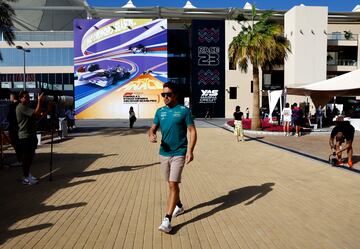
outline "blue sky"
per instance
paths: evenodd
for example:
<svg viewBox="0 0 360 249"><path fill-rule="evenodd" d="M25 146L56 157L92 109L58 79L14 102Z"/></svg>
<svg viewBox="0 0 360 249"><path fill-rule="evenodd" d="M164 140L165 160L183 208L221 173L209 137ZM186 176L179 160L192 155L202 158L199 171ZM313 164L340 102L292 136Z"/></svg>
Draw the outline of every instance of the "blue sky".
<svg viewBox="0 0 360 249"><path fill-rule="evenodd" d="M328 6L330 11L351 11L356 5L360 4L360 0L253 0L255 1L248 0L249 3L254 3L260 9L288 10L294 6L302 3L309 6ZM193 5L200 8L214 8L237 7L243 7L247 0L192 0ZM134 4L138 7L149 7L153 6L170 7L184 7L186 0L132 0ZM129 0L87 0L90 5L97 6L109 6L118 7L124 5Z"/></svg>

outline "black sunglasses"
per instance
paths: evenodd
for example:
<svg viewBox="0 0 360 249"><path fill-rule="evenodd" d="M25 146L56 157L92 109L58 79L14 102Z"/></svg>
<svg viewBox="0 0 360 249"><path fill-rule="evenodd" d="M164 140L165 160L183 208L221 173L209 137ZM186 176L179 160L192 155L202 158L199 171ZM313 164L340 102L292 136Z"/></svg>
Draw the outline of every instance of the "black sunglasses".
<svg viewBox="0 0 360 249"><path fill-rule="evenodd" d="M172 97L173 96L173 92L168 92L166 93L161 93L161 96L164 97Z"/></svg>

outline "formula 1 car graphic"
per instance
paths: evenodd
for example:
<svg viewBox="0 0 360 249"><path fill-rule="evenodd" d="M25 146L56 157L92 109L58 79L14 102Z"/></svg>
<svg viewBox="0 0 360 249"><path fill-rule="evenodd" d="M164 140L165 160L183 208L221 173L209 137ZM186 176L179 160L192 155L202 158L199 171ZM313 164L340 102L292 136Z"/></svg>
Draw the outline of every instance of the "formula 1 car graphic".
<svg viewBox="0 0 360 249"><path fill-rule="evenodd" d="M134 54L144 53L145 55L147 52L147 48L144 46L142 45L139 45L132 47L130 45L129 50Z"/></svg>
<svg viewBox="0 0 360 249"><path fill-rule="evenodd" d="M102 87L106 87L124 79L128 79L130 76L130 72L126 69L118 65L118 66L111 67L106 70L100 68L98 64L92 64L87 67L85 72L79 72L78 70L78 78L79 82L95 84Z"/></svg>

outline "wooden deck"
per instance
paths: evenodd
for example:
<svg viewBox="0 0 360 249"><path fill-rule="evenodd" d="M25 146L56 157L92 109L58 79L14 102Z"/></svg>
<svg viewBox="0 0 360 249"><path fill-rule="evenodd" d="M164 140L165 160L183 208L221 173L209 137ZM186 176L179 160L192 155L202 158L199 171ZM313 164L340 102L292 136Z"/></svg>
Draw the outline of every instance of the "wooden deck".
<svg viewBox="0 0 360 249"><path fill-rule="evenodd" d="M158 144L148 143L145 129L128 130L124 129L105 129L91 136L85 134L56 144L53 181L48 181L49 146L45 145L38 149L33 168L33 174L42 178L40 184L33 186L21 185L21 168L5 168L0 171L0 248L142 248L146 249L229 248L327 248L360 248L360 173L331 167L322 162L281 150L254 140L237 143L231 133L219 128L198 128L198 142L195 153L195 161L185 168L181 188L181 197L187 211L182 215L173 219L173 232L169 235L157 231L165 212L167 189L159 171ZM307 138L296 138L299 143Z"/></svg>

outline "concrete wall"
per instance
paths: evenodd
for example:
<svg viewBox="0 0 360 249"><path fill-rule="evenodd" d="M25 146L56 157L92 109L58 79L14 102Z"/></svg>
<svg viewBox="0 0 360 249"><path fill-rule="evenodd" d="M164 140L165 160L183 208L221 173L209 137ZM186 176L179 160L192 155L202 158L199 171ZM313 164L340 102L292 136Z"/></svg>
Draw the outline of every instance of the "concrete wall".
<svg viewBox="0 0 360 249"><path fill-rule="evenodd" d="M327 65L326 57L327 55L327 7L317 7L295 6L285 14L285 35L290 40L292 53L289 56L285 63L285 86L298 86L326 79Z"/></svg>
<svg viewBox="0 0 360 249"><path fill-rule="evenodd" d="M284 26L285 36L290 40L292 53L289 54L284 66L285 71L284 80L285 87L293 87L312 83L326 79L327 71L327 49L328 7L296 6L285 13ZM302 96L288 95L285 101L291 104L303 102L310 104L310 110L313 114L315 107L310 97Z"/></svg>
<svg viewBox="0 0 360 249"><path fill-rule="evenodd" d="M225 118L232 118L236 107L238 104L241 108L241 111L245 113L246 108L248 107L250 111L250 116L252 115L253 99L253 95L251 92L251 81L253 80L252 73L252 66L250 62L247 73L241 71L239 67L237 66L236 70L229 70L228 48L234 37L238 34L241 29L241 25L234 21L230 21L226 20L225 23L225 44L226 48L225 69L225 87L226 91L225 100ZM237 87L237 99L230 99L229 90L230 87ZM262 74L260 69L260 88L261 90ZM261 105L261 96L260 98L260 107Z"/></svg>

